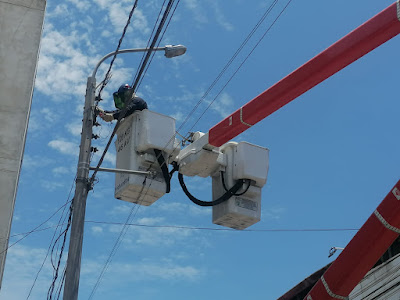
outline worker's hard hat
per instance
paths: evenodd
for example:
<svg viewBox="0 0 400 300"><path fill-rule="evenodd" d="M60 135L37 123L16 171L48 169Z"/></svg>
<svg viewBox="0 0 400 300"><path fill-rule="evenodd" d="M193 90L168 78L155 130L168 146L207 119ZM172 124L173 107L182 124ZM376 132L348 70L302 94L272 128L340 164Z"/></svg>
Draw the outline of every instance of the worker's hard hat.
<svg viewBox="0 0 400 300"><path fill-rule="evenodd" d="M125 85L121 85L118 90L118 93L122 93L129 89L130 89L130 88L129 84L123 84Z"/></svg>

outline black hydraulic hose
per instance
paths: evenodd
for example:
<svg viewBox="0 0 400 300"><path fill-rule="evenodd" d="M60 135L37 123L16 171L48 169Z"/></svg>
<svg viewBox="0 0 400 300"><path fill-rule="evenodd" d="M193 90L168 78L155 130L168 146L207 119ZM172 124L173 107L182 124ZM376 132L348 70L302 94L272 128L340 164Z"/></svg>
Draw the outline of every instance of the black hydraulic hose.
<svg viewBox="0 0 400 300"><path fill-rule="evenodd" d="M227 188L225 182L224 173L225 172L221 171L221 178L223 187L226 192L229 192ZM250 180L247 179L246 181L248 182L248 186L247 187L243 192L238 194L235 193L232 195L236 196L240 196L246 193L248 190L251 184Z"/></svg>
<svg viewBox="0 0 400 300"><path fill-rule="evenodd" d="M243 186L244 182L244 180L240 180L230 189L227 192L217 199L212 201L203 201L196 198L189 192L184 182L183 175L179 172L178 175L179 182L184 192L189 199L194 203L200 206L214 206L220 204L224 202L230 198Z"/></svg>
<svg viewBox="0 0 400 300"><path fill-rule="evenodd" d="M166 193L169 193L170 191L170 177L171 179L169 172L168 167L161 150L155 149L154 148L154 152L156 156L158 162L161 168L164 179L166 183Z"/></svg>

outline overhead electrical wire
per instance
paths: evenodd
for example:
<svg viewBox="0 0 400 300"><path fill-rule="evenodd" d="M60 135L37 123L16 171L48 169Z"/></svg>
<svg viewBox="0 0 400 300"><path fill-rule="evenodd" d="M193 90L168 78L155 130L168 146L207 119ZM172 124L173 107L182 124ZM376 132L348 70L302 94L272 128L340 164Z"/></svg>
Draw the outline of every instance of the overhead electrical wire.
<svg viewBox="0 0 400 300"><path fill-rule="evenodd" d="M39 228L49 221L52 218L62 209L69 203L72 201L69 201L63 205L56 210L53 214L40 224L30 231L26 233L24 233L24 236L16 241L10 245L4 250L1 252L0 253L1 254L2 254L12 247L20 242L34 232L39 231L40 231ZM19 235L21 235L20 233ZM15 234L14 236L16 236Z"/></svg>
<svg viewBox="0 0 400 300"><path fill-rule="evenodd" d="M225 65L217 76L211 84L204 93L196 104L186 117L185 119L179 127L177 131L179 132L188 121L201 104L206 98L219 81L230 66L249 41L254 34L269 15L279 0L274 0L271 4L266 10L262 16L235 52ZM193 125L189 132L194 127Z"/></svg>
<svg viewBox="0 0 400 300"><path fill-rule="evenodd" d="M226 87L228 85L245 63L264 38L275 24L293 0L289 0L274 20L261 37L252 49L241 63L223 86L218 93L209 104L189 130L188 132L189 132L193 129L208 110L211 106L216 100Z"/></svg>
<svg viewBox="0 0 400 300"><path fill-rule="evenodd" d="M123 40L125 36L127 29L129 25L134 12L137 6L138 0L135 0L134 4L128 16L128 18L123 30L122 34L120 38L114 55L110 63L108 70L105 75L105 77L101 84L101 86L99 90L97 99L97 103L100 101L101 97L101 93L108 83L110 78L111 72L112 67L117 56Z"/></svg>
<svg viewBox="0 0 400 300"><path fill-rule="evenodd" d="M153 27L148 39L146 46L147 50L148 49L152 40L154 32L156 31L157 25L161 15L162 15L163 9L165 4L167 0L164 0L162 5L161 6L157 17ZM139 67L140 66L142 65L144 60L146 56L146 52L144 52L139 63ZM136 72L133 78L136 78L137 78L140 68L141 67L136 68ZM132 79L134 80L136 79Z"/></svg>
<svg viewBox="0 0 400 300"><path fill-rule="evenodd" d="M157 43L156 48L159 47L160 44L163 39L164 36L175 13L176 10L180 2L180 0L178 0L167 22L167 23L164 28L160 38L159 38ZM152 62L155 55L155 52L153 51L149 62L146 67L141 78L138 83L137 88L137 90L140 86L145 77L146 74Z"/></svg>
<svg viewBox="0 0 400 300"><path fill-rule="evenodd" d="M140 208L140 205L144 198L147 194L151 185L151 181L144 195L140 201L145 185L147 179L147 175L144 179L141 190L140 189L139 195L137 199L137 204L132 207L124 224L125 224L121 230L119 235L113 246L113 247L110 253L94 286L89 297L89 300L92 299L100 284L100 283L112 260L120 246L127 232L129 222L131 222L136 216ZM136 212L135 210L136 207Z"/></svg>
<svg viewBox="0 0 400 300"><path fill-rule="evenodd" d="M122 225L138 227L155 228L170 228L188 230L194 230L217 231L243 232L329 232L352 231L358 231L360 228L298 228L276 229L252 229L238 230L227 228L200 227L189 226L169 225L153 225L133 223L128 223L105 221L101 221L87 220L86 223L98 224L111 225Z"/></svg>
<svg viewBox="0 0 400 300"><path fill-rule="evenodd" d="M243 230L241 231L267 232L272 231L278 231L276 232L283 231L281 232L290 231L294 231L292 232L301 231L308 231L312 232L325 231L358 231L358 228L324 228L320 229L316 228L308 228L304 229L257 229L253 230L249 229ZM235 231L239 231L236 230L225 228L200 227L181 226L173 225L148 225L136 223L128 223L127 226L145 227L158 228L166 228L189 229L194 229L216 231L222 230ZM85 223L101 224L110 225L121 225L126 224L121 222L102 221L86 220ZM51 229L56 227L56 225L49 227L41 229L43 230L34 231L34 233ZM25 233L19 233L18 236ZM65 225L64 223L60 225Z"/></svg>
<svg viewBox="0 0 400 300"><path fill-rule="evenodd" d="M159 37L171 10L175 0L169 0L169 1L164 11L163 16L161 19L157 29L155 33L151 44L150 45L145 57L141 65L136 77L133 81L131 86L134 93L137 89L137 86L146 68L146 66L149 60L155 46L158 41Z"/></svg>
<svg viewBox="0 0 400 300"><path fill-rule="evenodd" d="M56 228L50 241L46 254L38 271L36 274L35 278L29 291L28 295L26 299L29 299L30 296L36 283L38 277L42 269L43 268L51 249L56 235L57 235L57 230L63 226L65 221L64 213L66 208L66 204L71 203L72 205L72 200L69 200L71 196L72 191L75 184L75 177L71 186L71 188L68 195L66 203L62 206L63 210L56 226L53 226L41 229L42 230L38 229L32 232L36 232L46 230L52 228ZM71 211L71 206L70 209Z"/></svg>
<svg viewBox="0 0 400 300"><path fill-rule="evenodd" d="M52 253L58 241L62 236L63 239L62 244L56 265L55 266L53 261L52 260L53 270L53 279L48 291L47 296L47 300L51 300L53 295L54 290L57 280L63 254L64 249L65 247L67 236L68 231L70 227L72 219L72 213L73 209L71 204L68 220L67 225L65 229L57 238L52 248ZM64 276L63 274L62 279L63 281Z"/></svg>

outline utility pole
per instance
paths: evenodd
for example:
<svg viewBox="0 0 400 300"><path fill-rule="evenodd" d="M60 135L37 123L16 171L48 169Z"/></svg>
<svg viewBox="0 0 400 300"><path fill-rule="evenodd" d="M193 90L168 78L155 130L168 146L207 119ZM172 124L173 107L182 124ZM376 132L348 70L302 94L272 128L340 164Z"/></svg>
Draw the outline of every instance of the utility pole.
<svg viewBox="0 0 400 300"><path fill-rule="evenodd" d="M91 149L92 131L94 116L94 110L95 88L96 82L95 77L89 77L87 81L87 87L85 99L85 104L83 118L83 124L81 136L80 152L76 177L76 185L75 192L72 204L73 208L73 214L67 264L63 300L74 300L78 298L78 293L81 261L85 214L87 195L90 189L89 184L89 169Z"/></svg>

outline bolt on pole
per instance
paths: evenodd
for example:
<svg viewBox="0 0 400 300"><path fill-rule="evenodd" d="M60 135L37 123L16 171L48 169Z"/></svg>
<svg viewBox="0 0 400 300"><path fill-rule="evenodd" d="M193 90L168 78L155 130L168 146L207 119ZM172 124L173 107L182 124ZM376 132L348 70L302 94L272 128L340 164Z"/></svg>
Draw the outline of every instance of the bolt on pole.
<svg viewBox="0 0 400 300"><path fill-rule="evenodd" d="M87 85L83 118L83 123L81 137L80 151L76 177L76 186L72 206L73 204L72 221L66 272L63 300L78 300L78 294L81 263L82 250L84 226L85 213L87 196L89 191L89 169L91 149L92 130L94 118L94 105L96 81L94 76L88 78Z"/></svg>

